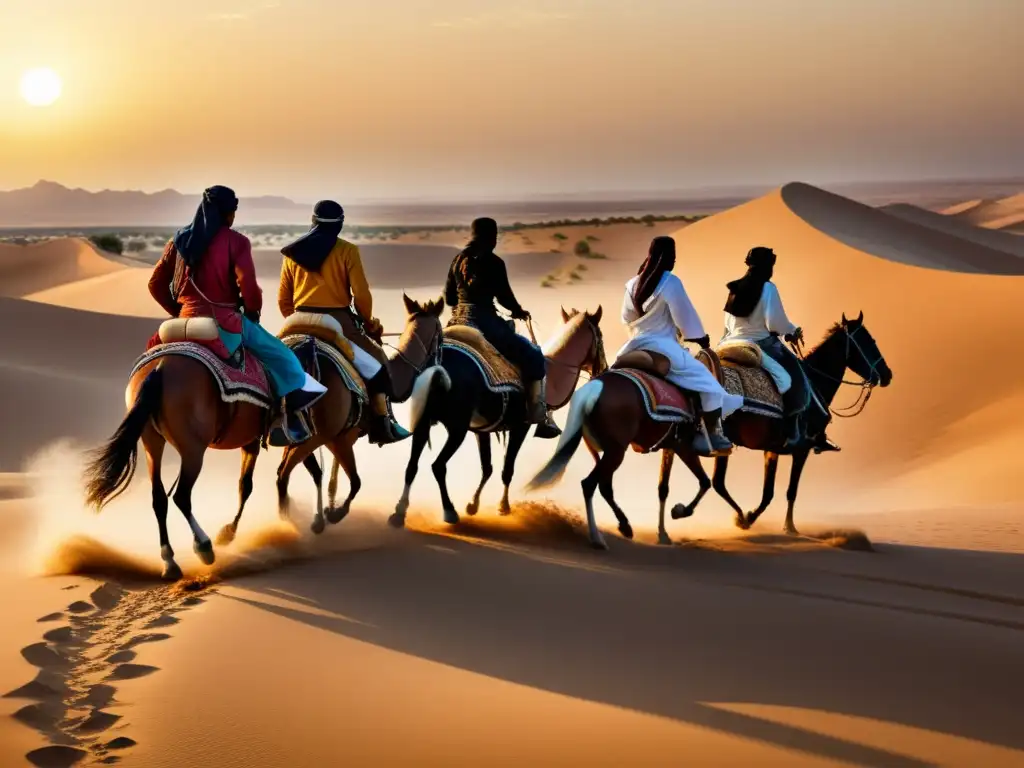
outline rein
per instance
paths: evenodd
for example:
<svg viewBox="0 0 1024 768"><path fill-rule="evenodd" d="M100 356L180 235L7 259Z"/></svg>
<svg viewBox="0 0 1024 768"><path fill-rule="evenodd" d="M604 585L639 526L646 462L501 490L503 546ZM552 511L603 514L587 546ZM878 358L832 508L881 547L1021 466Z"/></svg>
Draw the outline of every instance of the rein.
<svg viewBox="0 0 1024 768"><path fill-rule="evenodd" d="M824 372L807 362L807 359L798 343L789 344L805 367L810 371L841 386L846 385L858 387L860 391L851 405L844 408L835 408L829 403L828 410L838 418L851 418L860 414L865 408L877 383L872 382L876 377L878 363L883 359L881 352L875 360L870 360L854 336L863 327L859 326L851 332L844 326L845 342L844 363L847 368L851 343L855 347L862 358L869 368L869 376L860 381L851 381L842 376L836 377ZM816 399L821 400L820 394L811 382L811 387Z"/></svg>
<svg viewBox="0 0 1024 768"><path fill-rule="evenodd" d="M575 372L575 378L573 388L574 391L581 375L586 375L588 380L592 379L595 374L589 371L584 370L583 365L586 360L586 356L583 361L579 364L570 363L552 358L546 358L548 363L556 364ZM594 337L591 349L592 355L595 359L595 365L598 355L598 347L601 337L599 329L592 323L588 321ZM529 335L532 342L535 346L540 347L533 325L532 318L528 316L523 322L526 326Z"/></svg>
<svg viewBox="0 0 1024 768"><path fill-rule="evenodd" d="M443 332L438 322L438 329L431 338L430 348L420 339L419 335L414 333L412 337L420 346L424 354L424 360L421 365L417 365L411 361L402 349L390 343L382 342L382 346L386 346L395 351L399 359L411 367L416 375L422 373L430 364L441 365L441 346L438 340ZM388 337L401 336L401 333L384 333L381 337ZM433 347L433 353L430 352Z"/></svg>

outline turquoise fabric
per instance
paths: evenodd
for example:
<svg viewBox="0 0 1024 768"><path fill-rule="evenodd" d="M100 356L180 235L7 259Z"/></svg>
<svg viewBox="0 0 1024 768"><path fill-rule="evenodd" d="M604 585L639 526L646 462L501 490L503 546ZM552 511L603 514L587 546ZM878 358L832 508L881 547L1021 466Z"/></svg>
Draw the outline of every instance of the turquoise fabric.
<svg viewBox="0 0 1024 768"><path fill-rule="evenodd" d="M300 389L305 384L305 373L295 355L283 342L259 325L243 317L241 340L243 346L254 353L265 366L272 386L277 396L282 397L293 391ZM226 334L222 331L222 336L238 336L235 334Z"/></svg>

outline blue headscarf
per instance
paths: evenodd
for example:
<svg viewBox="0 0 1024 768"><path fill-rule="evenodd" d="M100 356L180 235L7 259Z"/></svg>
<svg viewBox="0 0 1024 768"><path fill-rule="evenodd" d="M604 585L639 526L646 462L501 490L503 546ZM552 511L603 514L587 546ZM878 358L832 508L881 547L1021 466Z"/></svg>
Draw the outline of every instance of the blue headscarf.
<svg viewBox="0 0 1024 768"><path fill-rule="evenodd" d="M332 200L321 200L314 206L313 217L313 225L310 230L298 239L282 249L282 253L308 271L318 272L336 244L344 224L344 211L341 205Z"/></svg>
<svg viewBox="0 0 1024 768"><path fill-rule="evenodd" d="M238 209L238 199L232 189L218 185L206 189L192 223L178 230L174 237L175 248L187 267L195 268L207 250L214 237L225 224L225 218Z"/></svg>

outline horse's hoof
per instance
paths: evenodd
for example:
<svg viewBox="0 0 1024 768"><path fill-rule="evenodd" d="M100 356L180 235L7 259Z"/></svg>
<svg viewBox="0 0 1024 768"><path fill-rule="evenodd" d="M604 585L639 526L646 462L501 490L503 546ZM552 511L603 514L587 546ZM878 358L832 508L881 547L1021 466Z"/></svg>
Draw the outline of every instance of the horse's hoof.
<svg viewBox="0 0 1024 768"><path fill-rule="evenodd" d="M443 517L445 523L451 525L457 525L460 521L459 515L457 513L454 509L445 509Z"/></svg>
<svg viewBox="0 0 1024 768"><path fill-rule="evenodd" d="M737 515L734 521L736 527L742 530L749 530L750 527L753 521L753 518L749 518L742 515Z"/></svg>
<svg viewBox="0 0 1024 768"><path fill-rule="evenodd" d="M232 524L226 524L220 531L217 536L216 543L219 546L226 546L230 544L234 541L236 534L236 527Z"/></svg>
<svg viewBox="0 0 1024 768"><path fill-rule="evenodd" d="M673 520L677 520L687 518L693 515L695 509L681 504L675 504L671 510L671 516Z"/></svg>
<svg viewBox="0 0 1024 768"><path fill-rule="evenodd" d="M475 502L468 503L465 512L466 516L474 516L478 513L479 509L479 502Z"/></svg>
<svg viewBox="0 0 1024 768"><path fill-rule="evenodd" d="M609 548L603 538L599 536L599 537L590 539L590 546L594 549L600 551L605 551Z"/></svg>
<svg viewBox="0 0 1024 768"><path fill-rule="evenodd" d="M788 525L784 526L784 533L790 536L800 536L799 531L792 525Z"/></svg>
<svg viewBox="0 0 1024 768"><path fill-rule="evenodd" d="M405 513L394 512L388 519L388 524L395 528L405 528Z"/></svg>
<svg viewBox="0 0 1024 768"><path fill-rule="evenodd" d="M632 540L634 535L631 525L627 522L619 524L619 531L622 536L628 540Z"/></svg>
<svg viewBox="0 0 1024 768"><path fill-rule="evenodd" d="M313 534L318 535L322 534L325 529L325 523L323 515L318 514L313 517L311 522L310 529Z"/></svg>
<svg viewBox="0 0 1024 768"><path fill-rule="evenodd" d="M200 559L205 565L212 565L215 561L215 554L212 542L208 539L201 541L194 542L194 551Z"/></svg>
<svg viewBox="0 0 1024 768"><path fill-rule="evenodd" d="M503 502L499 507L498 511L500 516L507 516L511 515L512 511L510 506L507 502Z"/></svg>
<svg viewBox="0 0 1024 768"><path fill-rule="evenodd" d="M333 525L339 523L346 517L350 510L350 505L346 503L339 508L335 507L331 507L325 510L326 521Z"/></svg>
<svg viewBox="0 0 1024 768"><path fill-rule="evenodd" d="M164 567L161 576L162 580L170 582L174 582L180 580L183 575L181 570L175 561L164 562Z"/></svg>
<svg viewBox="0 0 1024 768"><path fill-rule="evenodd" d="M658 535L658 544L664 546L668 546L672 545L672 540L665 531L660 531Z"/></svg>

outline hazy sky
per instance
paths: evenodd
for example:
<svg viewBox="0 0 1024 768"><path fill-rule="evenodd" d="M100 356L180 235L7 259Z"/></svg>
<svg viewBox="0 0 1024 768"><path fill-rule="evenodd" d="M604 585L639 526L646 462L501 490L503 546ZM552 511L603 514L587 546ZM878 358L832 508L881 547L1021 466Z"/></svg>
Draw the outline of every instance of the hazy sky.
<svg viewBox="0 0 1024 768"><path fill-rule="evenodd" d="M42 177L85 188L198 189L215 182L231 185L242 194L282 194L308 200L327 194L341 199L513 197L599 190L678 190L714 185L1024 174L1023 0L276 0L0 0L0 189L29 185ZM64 79L64 96L50 108L31 108L20 99L17 82L26 68L52 66Z"/></svg>

